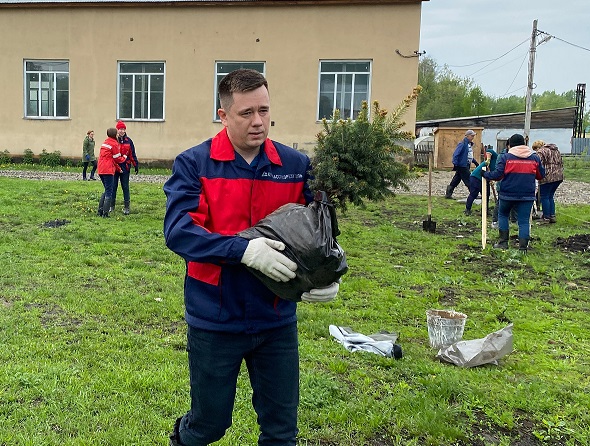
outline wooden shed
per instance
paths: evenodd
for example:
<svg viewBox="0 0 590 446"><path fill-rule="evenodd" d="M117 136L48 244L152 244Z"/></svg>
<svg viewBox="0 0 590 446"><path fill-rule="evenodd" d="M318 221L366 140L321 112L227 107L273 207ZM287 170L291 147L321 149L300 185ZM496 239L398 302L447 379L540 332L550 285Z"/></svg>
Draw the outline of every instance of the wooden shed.
<svg viewBox="0 0 590 446"><path fill-rule="evenodd" d="M470 129L476 132L473 142L474 156L480 162L480 151L483 127L471 127L467 128L461 127L439 127L434 130L434 167L440 169L453 167L452 159L454 151L458 144L465 136L465 132Z"/></svg>

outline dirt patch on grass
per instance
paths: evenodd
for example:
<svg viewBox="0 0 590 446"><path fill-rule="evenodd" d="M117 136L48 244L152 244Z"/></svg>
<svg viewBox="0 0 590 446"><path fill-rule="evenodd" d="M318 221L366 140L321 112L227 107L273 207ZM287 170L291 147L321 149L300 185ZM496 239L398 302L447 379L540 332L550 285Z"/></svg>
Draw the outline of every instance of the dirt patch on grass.
<svg viewBox="0 0 590 446"><path fill-rule="evenodd" d="M48 221L42 224L41 226L45 228L55 228L63 226L71 222L69 220L61 219L57 219L55 220Z"/></svg>
<svg viewBox="0 0 590 446"><path fill-rule="evenodd" d="M565 251L574 252L590 252L590 234L578 234L580 235L575 235L564 238L560 237L556 239L553 245Z"/></svg>

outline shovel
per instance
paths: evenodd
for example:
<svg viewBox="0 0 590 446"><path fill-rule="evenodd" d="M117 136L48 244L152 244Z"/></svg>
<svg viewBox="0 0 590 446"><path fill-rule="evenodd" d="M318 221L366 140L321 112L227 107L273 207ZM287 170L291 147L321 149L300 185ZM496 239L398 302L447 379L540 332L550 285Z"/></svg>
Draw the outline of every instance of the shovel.
<svg viewBox="0 0 590 446"><path fill-rule="evenodd" d="M428 213L427 220L423 220L423 230L428 232L435 233L436 227L436 222L432 220L432 215L431 217L432 211L431 195L432 187L432 159L433 155L431 151L428 158L428 176L429 174L428 181Z"/></svg>

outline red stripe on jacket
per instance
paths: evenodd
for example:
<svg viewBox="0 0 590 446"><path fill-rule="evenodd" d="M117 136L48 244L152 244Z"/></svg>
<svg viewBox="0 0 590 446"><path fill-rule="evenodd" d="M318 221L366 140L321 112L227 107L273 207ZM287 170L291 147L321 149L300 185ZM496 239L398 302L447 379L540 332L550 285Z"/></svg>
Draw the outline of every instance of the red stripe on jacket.
<svg viewBox="0 0 590 446"><path fill-rule="evenodd" d="M515 173L518 174L529 174L533 175L538 176L538 172L537 163L535 160L523 159L508 159L506 163L504 171L504 175Z"/></svg>

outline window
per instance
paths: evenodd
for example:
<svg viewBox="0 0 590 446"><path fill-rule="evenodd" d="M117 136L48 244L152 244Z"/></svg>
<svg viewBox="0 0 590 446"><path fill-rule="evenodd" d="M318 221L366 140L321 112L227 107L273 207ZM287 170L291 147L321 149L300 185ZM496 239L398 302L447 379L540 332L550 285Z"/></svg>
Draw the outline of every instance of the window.
<svg viewBox="0 0 590 446"><path fill-rule="evenodd" d="M242 68L253 69L265 75L265 62L216 62L216 72L214 92L214 101L215 107L213 111L213 121L220 121L217 111L220 107L220 103L218 95L218 86L223 77L233 71Z"/></svg>
<svg viewBox="0 0 590 446"><path fill-rule="evenodd" d="M342 119L354 119L359 113L362 101L369 101L369 90L371 71L371 61L320 61L318 111L317 119L331 118L335 110L340 109Z"/></svg>
<svg viewBox="0 0 590 446"><path fill-rule="evenodd" d="M165 62L119 62L118 67L118 119L139 120L164 120L164 96L165 74Z"/></svg>
<svg viewBox="0 0 590 446"><path fill-rule="evenodd" d="M69 116L69 61L52 61L28 60L24 62L25 74L25 117L66 118Z"/></svg>

